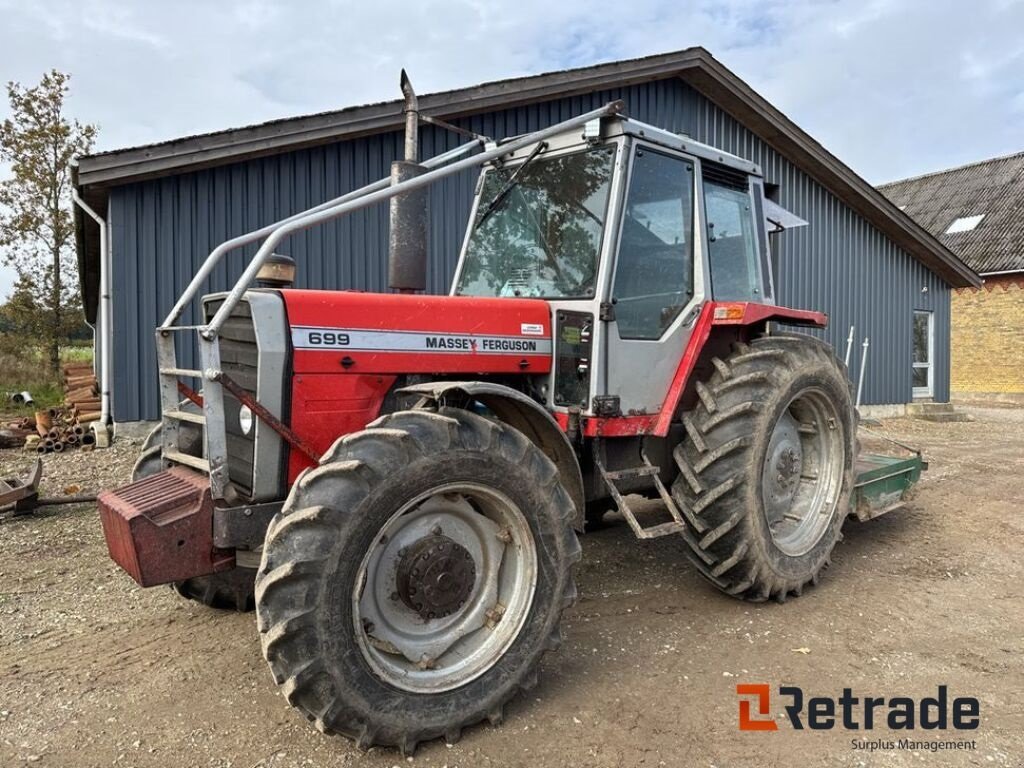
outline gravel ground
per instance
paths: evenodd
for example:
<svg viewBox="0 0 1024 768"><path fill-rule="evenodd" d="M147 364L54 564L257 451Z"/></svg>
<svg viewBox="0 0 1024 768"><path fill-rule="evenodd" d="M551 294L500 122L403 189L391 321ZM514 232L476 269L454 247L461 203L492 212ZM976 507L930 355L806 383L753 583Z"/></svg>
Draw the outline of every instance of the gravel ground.
<svg viewBox="0 0 1024 768"><path fill-rule="evenodd" d="M885 421L880 432L924 447L932 466L909 508L864 525L850 522L823 584L784 605L751 606L720 596L702 582L673 538L637 543L622 522L583 537L584 557L578 576L581 598L566 620L566 644L543 663L540 686L510 706L504 726L471 728L456 746L428 743L408 763L390 749L361 753L347 740L321 736L288 706L273 684L261 656L252 615L216 612L182 600L165 588L141 590L107 558L93 504L50 508L29 517L0 516L0 766L184 766L262 768L313 766L676 766L813 766L1024 765L1024 685L1021 582L1024 577L1024 409L971 409L976 421L946 425L902 419ZM837 695L847 686L866 696L931 695L939 684L981 700L982 722L973 751L934 753L922 749L866 752L851 745L864 731L738 732L736 683L799 684L810 695ZM43 493L56 495L77 484L83 493L118 484L129 476L138 444L122 443L109 450L46 457ZM5 475L29 462L26 453L2 451L0 466ZM912 737L929 740L953 735L919 730ZM870 737L888 739L900 735L883 729Z"/></svg>

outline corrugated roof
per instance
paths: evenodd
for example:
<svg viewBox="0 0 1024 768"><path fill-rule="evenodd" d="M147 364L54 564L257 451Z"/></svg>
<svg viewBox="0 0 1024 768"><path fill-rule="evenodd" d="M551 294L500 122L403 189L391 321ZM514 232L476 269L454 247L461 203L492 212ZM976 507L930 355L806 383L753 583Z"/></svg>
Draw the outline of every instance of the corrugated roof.
<svg viewBox="0 0 1024 768"><path fill-rule="evenodd" d="M983 275L997 272L1024 271L1024 151L1014 154L881 185L879 190L977 272ZM971 222L965 222L947 232L958 219L983 216L973 228L966 228Z"/></svg>
<svg viewBox="0 0 1024 768"><path fill-rule="evenodd" d="M420 112L448 120L600 90L677 77L691 85L823 185L902 248L955 287L981 284L977 274L884 196L701 47L692 47L681 51L481 84L471 87L419 96ZM183 138L80 157L75 183L85 200L97 210L105 210L110 187L379 133L401 130L404 123L401 99ZM99 262L98 227L75 206L75 218L83 301L88 319L95 315Z"/></svg>

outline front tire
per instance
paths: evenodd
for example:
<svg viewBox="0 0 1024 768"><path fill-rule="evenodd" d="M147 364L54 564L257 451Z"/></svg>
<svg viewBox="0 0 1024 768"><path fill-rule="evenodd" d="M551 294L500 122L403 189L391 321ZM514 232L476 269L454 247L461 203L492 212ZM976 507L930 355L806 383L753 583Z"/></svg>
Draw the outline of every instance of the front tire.
<svg viewBox="0 0 1024 768"><path fill-rule="evenodd" d="M698 403L682 418L688 437L674 451L680 473L671 489L676 503L686 512L687 528L684 536L698 571L722 591L745 600L762 601L771 598L783 603L789 594L800 595L806 585L817 583L841 534L841 527L850 507L856 451L856 416L846 372L828 345L812 337L793 334L762 337L738 346L726 360L715 358L713 376L697 385Z"/></svg>
<svg viewBox="0 0 1024 768"><path fill-rule="evenodd" d="M264 655L287 700L323 731L355 738L360 747L396 746L409 755L419 742L443 736L451 743L458 739L463 728L486 718L497 724L510 697L535 685L540 656L560 646L560 617L577 596L571 569L581 553L571 522L574 507L552 462L519 431L466 411L444 408L437 412L404 411L382 417L362 431L340 439L317 466L300 475L283 509L269 527L257 580L256 605Z"/></svg>

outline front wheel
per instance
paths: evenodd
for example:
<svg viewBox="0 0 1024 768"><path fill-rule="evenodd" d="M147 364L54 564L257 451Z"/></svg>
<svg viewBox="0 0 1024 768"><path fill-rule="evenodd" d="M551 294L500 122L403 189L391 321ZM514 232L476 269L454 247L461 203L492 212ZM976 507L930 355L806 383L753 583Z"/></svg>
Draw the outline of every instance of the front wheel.
<svg viewBox="0 0 1024 768"><path fill-rule="evenodd" d="M850 508L856 447L856 417L846 373L828 345L810 336L780 335L755 339L750 345L741 345L726 359L715 358L713 376L697 385L698 404L683 417L687 438L674 452L680 472L671 490L687 521L686 540L698 571L723 591L746 600L785 600L790 594L799 595L807 584L816 583L840 537L840 529Z"/></svg>
<svg viewBox="0 0 1024 768"><path fill-rule="evenodd" d="M283 510L269 527L257 580L256 603L264 654L288 701L322 729L355 738L361 747L389 744L410 753L418 742L442 736L453 743L465 727L486 718L498 723L506 702L519 690L533 687L541 654L560 645L560 616L576 595L571 569L581 552L571 525L573 505L552 462L520 432L466 411L442 408L439 412L405 411L382 417L362 432L341 438L316 467L305 472L296 483Z"/></svg>

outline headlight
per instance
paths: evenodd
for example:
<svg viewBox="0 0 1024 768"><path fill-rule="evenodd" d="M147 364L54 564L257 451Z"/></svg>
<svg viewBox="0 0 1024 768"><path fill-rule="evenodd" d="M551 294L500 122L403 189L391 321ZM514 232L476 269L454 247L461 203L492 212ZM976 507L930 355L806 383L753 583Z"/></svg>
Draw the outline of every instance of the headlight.
<svg viewBox="0 0 1024 768"><path fill-rule="evenodd" d="M251 433L254 425L254 420L252 411L248 406L242 405L239 411L239 425L243 434L247 436Z"/></svg>

